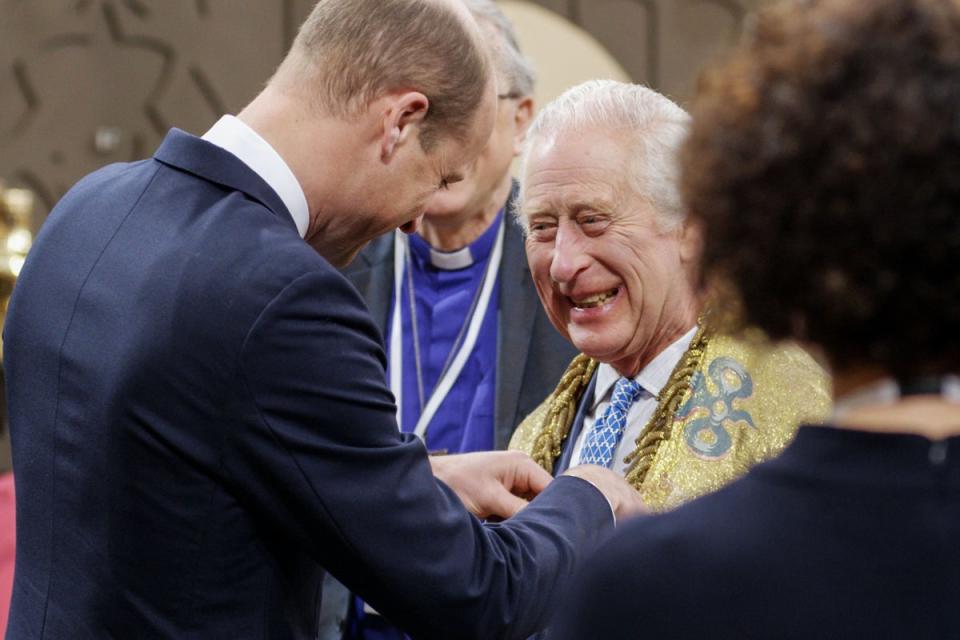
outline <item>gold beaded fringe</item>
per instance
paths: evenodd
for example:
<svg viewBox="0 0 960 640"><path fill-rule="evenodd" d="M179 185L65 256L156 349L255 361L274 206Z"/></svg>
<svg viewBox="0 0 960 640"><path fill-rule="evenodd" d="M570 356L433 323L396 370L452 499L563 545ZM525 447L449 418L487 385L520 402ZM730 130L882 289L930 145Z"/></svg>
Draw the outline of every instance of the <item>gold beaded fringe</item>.
<svg viewBox="0 0 960 640"><path fill-rule="evenodd" d="M571 362L551 396L548 409L542 423L542 427L533 444L531 457L546 470L552 473L555 460L560 456L563 443L568 435L581 398L592 377L597 366L597 361L581 353Z"/></svg>
<svg viewBox="0 0 960 640"><path fill-rule="evenodd" d="M652 417L636 442L636 448L624 460L629 465L625 478L638 491L644 482L661 444L669 439L676 412L692 391L691 382L694 373L701 367L709 339L710 332L706 330L706 323L702 316L698 329L687 350L658 396L658 405ZM531 457L546 470L552 473L555 461L561 454L563 443L568 436L581 399L598 365L597 361L581 353L572 361L547 403L548 408L541 422L541 428L532 445Z"/></svg>
<svg viewBox="0 0 960 640"><path fill-rule="evenodd" d="M673 371L667 383L658 395L658 405L652 417L636 441L636 448L624 459L628 466L625 476L626 481L639 491L661 445L671 437L672 427L678 410L693 391L691 382L693 375L701 366L708 344L708 334L703 321L684 355Z"/></svg>

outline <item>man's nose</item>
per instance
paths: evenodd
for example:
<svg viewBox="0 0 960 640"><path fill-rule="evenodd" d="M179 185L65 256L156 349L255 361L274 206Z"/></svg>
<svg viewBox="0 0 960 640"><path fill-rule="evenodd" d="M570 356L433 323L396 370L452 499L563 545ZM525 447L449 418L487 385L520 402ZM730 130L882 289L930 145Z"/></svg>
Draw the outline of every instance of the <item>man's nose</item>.
<svg viewBox="0 0 960 640"><path fill-rule="evenodd" d="M562 285L572 282L579 272L583 271L588 266L590 258L585 251L582 235L575 224L567 222L561 222L558 226L556 233L550 270L551 279L556 283Z"/></svg>

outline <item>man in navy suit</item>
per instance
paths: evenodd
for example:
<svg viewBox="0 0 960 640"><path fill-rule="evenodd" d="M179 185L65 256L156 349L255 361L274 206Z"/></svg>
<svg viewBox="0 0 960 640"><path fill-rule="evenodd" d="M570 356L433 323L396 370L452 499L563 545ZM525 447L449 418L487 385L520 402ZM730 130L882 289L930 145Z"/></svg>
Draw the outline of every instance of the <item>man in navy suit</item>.
<svg viewBox="0 0 960 640"><path fill-rule="evenodd" d="M464 172L464 180L438 191L428 202L418 233L411 236L394 231L372 241L344 271L363 297L385 338L388 356L388 379L404 418L398 421L403 431L419 433L430 451L444 450L452 453L505 449L516 426L553 389L576 350L552 326L538 301L526 259L522 229L511 212L518 192L510 171L533 115L535 71L521 51L513 25L493 0L462 0L488 39L498 83L497 113L493 131L482 153ZM347 619L348 593L328 578L324 588L325 638L340 638L348 627L348 637L381 640L405 636L355 597ZM475 340L469 340L471 327L476 327Z"/></svg>
<svg viewBox="0 0 960 640"><path fill-rule="evenodd" d="M337 271L370 239L396 226L414 230L426 199L478 153L491 132L496 91L476 28L463 8L451 0L321 0L301 29L292 50L266 88L238 117L226 116L201 139L173 130L150 160L104 168L78 183L50 215L22 272L8 315L5 342L14 461L18 485L18 551L8 638L314 638L324 568L417 637L523 637L541 625L556 591L578 556L612 525L613 517L639 509L639 500L612 474L594 466L557 480L517 516L502 525L484 525L464 508L461 497L476 514L510 515L523 501L504 492L537 493L545 482L518 453L429 460L420 441L398 433L393 398L386 385L381 337L355 289Z"/></svg>

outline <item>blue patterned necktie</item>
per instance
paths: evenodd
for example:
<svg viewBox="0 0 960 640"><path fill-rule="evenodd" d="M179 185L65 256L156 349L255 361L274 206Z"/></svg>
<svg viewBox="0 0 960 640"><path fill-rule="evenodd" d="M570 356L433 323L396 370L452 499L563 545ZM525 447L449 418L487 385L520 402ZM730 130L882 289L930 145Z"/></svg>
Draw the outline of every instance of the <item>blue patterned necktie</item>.
<svg viewBox="0 0 960 640"><path fill-rule="evenodd" d="M580 457L581 464L594 464L609 468L613 460L614 453L622 437L626 425L628 412L630 408L640 395L642 388L635 380L621 377L616 382L610 404L594 424L592 429L587 435Z"/></svg>

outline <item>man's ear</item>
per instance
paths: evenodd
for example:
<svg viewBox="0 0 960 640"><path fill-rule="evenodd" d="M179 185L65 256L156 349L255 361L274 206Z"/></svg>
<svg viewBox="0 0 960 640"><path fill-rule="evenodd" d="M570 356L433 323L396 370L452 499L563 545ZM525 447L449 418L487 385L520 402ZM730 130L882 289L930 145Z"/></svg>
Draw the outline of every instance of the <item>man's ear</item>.
<svg viewBox="0 0 960 640"><path fill-rule="evenodd" d="M390 98L382 117L382 133L380 143L382 160L388 160L393 158L398 148L408 142L418 140L422 125L429 109L429 100L423 93L412 91L396 94Z"/></svg>
<svg viewBox="0 0 960 640"><path fill-rule="evenodd" d="M527 96L519 100L517 104L514 119L513 157L516 157L520 155L525 137L531 123L532 123L535 105L532 97Z"/></svg>
<svg viewBox="0 0 960 640"><path fill-rule="evenodd" d="M681 262L685 264L698 264L703 251L704 239L703 224L693 216L688 215L681 224L679 241Z"/></svg>

